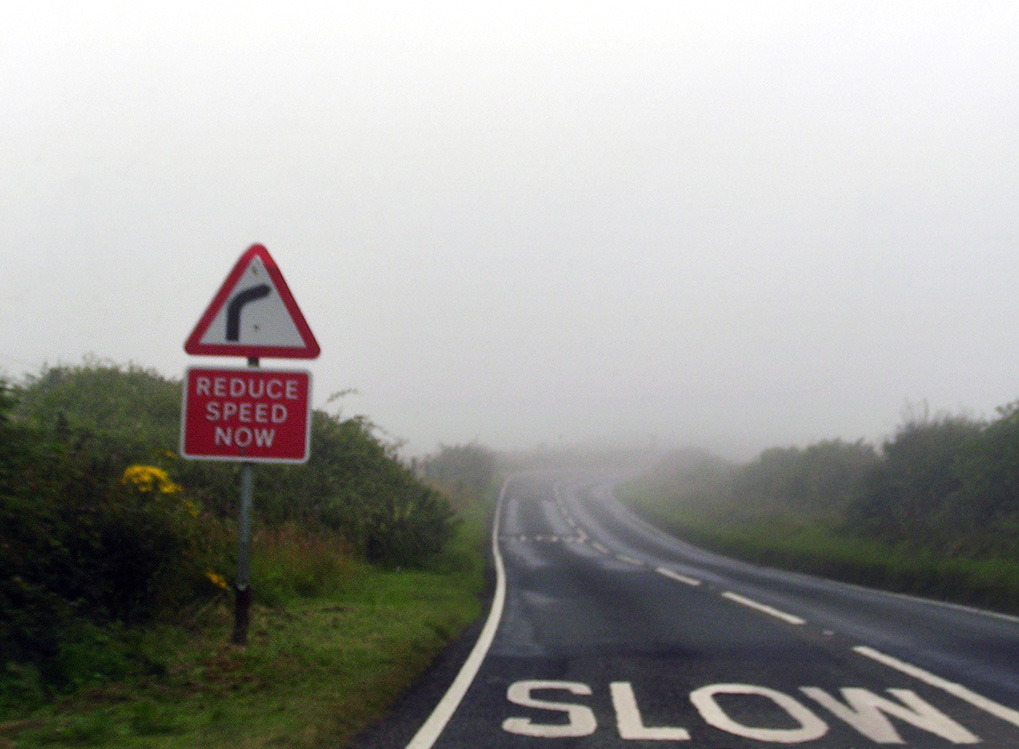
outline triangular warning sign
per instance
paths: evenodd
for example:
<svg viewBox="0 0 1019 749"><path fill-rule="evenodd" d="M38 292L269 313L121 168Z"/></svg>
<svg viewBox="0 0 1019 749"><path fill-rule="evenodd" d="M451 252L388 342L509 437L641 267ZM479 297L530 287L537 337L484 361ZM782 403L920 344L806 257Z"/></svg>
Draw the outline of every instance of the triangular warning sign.
<svg viewBox="0 0 1019 749"><path fill-rule="evenodd" d="M189 354L228 356L291 358L317 358L320 353L320 348L275 262L263 245L253 245L240 258L185 343L185 351Z"/></svg>

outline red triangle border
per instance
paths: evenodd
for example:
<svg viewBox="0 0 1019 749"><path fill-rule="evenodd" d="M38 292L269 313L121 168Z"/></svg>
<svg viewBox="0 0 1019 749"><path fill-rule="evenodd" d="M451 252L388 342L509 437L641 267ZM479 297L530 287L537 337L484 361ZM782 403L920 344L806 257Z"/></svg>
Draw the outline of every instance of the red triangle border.
<svg viewBox="0 0 1019 749"><path fill-rule="evenodd" d="M184 345L185 352L192 355L239 356L250 358L279 358L312 359L320 356L320 347L311 330L278 267L266 248L256 243L243 253L201 317ZM220 311L226 304L232 292L254 258L260 259L268 272L290 316L304 343L304 347L214 344L202 344L201 340Z"/></svg>

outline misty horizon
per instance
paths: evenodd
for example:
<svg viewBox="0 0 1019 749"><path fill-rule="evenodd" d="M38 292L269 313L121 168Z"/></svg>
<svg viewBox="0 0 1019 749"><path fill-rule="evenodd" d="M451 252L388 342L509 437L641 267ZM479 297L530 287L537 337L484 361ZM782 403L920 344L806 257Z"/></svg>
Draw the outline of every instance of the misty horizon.
<svg viewBox="0 0 1019 749"><path fill-rule="evenodd" d="M265 368L307 367L314 375L313 405L366 415L413 456L473 441L501 451L603 442L705 447L725 457L748 460L767 447L890 438L912 404L980 419L1019 397L1019 317L1016 313L1019 171L1018 7L1008 2L808 5L797 3L525 3L513 8L471 8L453 4L360 3L147 8L117 1L79 6L42 2L8 10L0 59L7 125L0 134L5 173L0 234L11 284L3 298L1 372L13 380L48 364L79 364L87 354L181 378L188 365L241 366L244 360L186 356L182 344L242 251L263 243L278 263L323 351L312 363L264 359ZM331 393L357 391L327 405Z"/></svg>

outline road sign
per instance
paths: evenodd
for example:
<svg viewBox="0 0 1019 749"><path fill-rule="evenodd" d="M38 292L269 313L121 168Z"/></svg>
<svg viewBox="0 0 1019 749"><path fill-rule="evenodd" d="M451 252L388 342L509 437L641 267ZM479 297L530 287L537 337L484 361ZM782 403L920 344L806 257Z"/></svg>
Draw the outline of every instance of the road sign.
<svg viewBox="0 0 1019 749"><path fill-rule="evenodd" d="M317 358L320 353L320 348L275 262L263 245L253 245L241 256L187 340L184 347L187 354L197 354L227 356L294 358Z"/></svg>
<svg viewBox="0 0 1019 749"><path fill-rule="evenodd" d="M184 387L181 433L181 453L185 458L270 463L302 463L307 461L310 452L311 374L305 370L285 371L250 368L195 368L187 369Z"/></svg>

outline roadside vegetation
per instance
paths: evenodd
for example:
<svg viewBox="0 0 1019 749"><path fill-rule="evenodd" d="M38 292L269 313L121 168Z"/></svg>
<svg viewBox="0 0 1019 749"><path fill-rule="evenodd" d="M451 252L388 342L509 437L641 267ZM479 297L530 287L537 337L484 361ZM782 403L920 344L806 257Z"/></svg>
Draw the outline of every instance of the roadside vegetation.
<svg viewBox="0 0 1019 749"><path fill-rule="evenodd" d="M91 363L50 368L17 384L0 383L0 747L48 745L189 746L340 746L381 713L447 643L480 613L494 460L478 446L443 448L413 471L367 419L323 411L313 412L311 458L305 466L259 466L255 483L254 602L249 647L231 647L239 465L181 460L177 455L181 384L140 367Z"/></svg>
<svg viewBox="0 0 1019 749"><path fill-rule="evenodd" d="M912 408L893 436L877 448L865 442L824 441L809 446L767 449L748 464L734 464L692 449L667 456L654 469L619 489L619 494L648 519L670 532L707 547L763 564L785 567L867 585L1019 613L1019 402L1000 408L996 419L985 421L950 415L932 415L924 408Z"/></svg>

